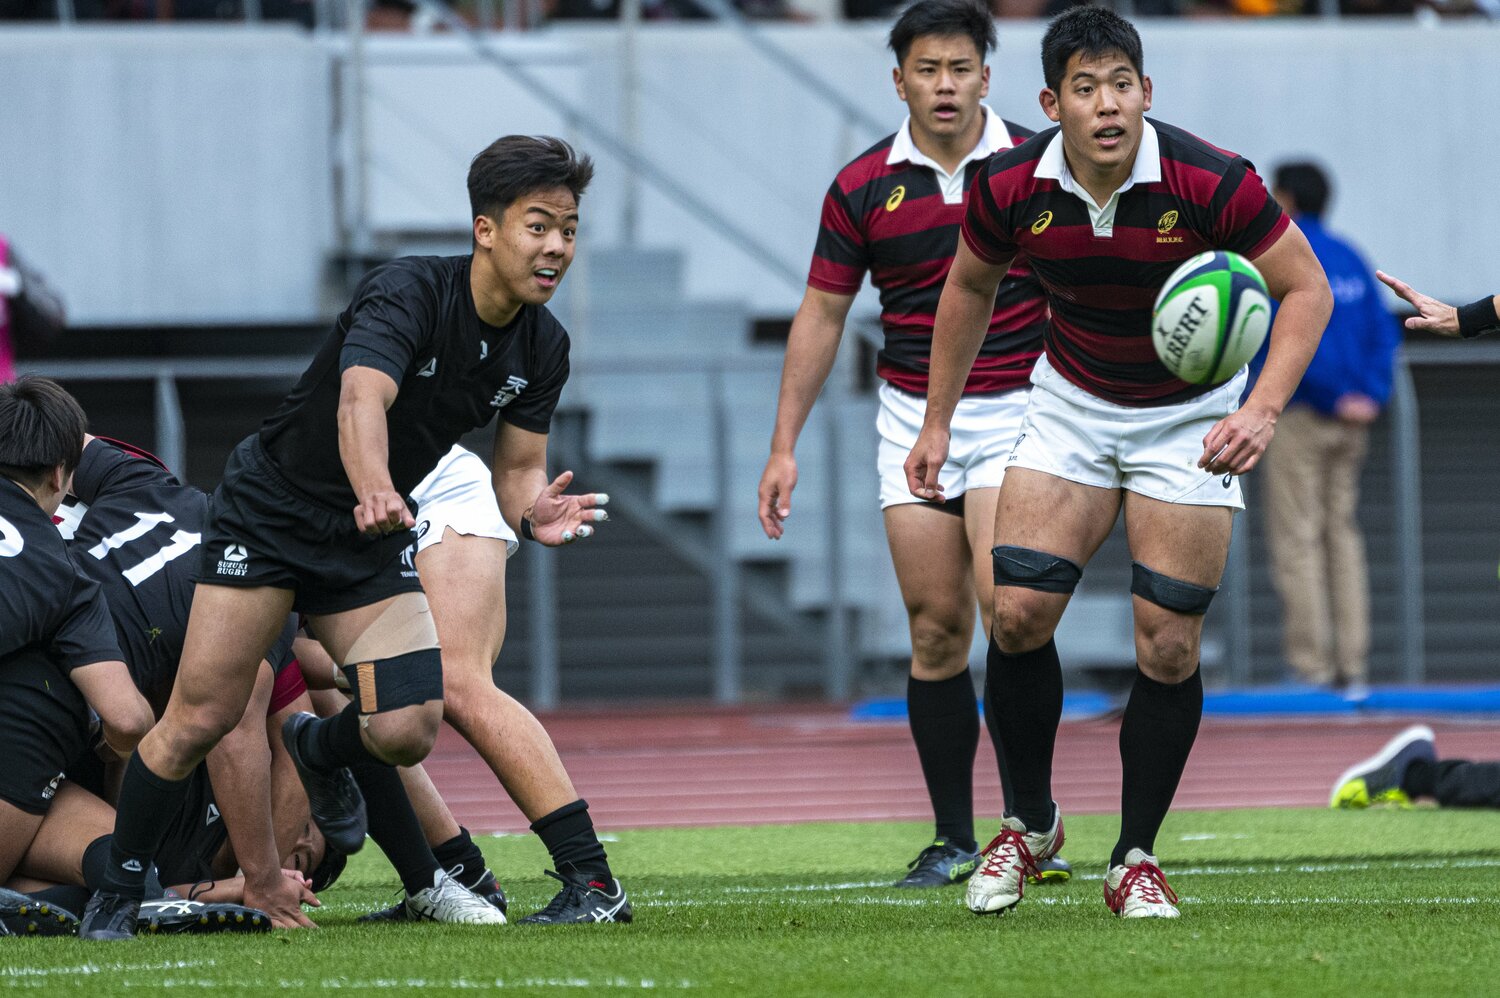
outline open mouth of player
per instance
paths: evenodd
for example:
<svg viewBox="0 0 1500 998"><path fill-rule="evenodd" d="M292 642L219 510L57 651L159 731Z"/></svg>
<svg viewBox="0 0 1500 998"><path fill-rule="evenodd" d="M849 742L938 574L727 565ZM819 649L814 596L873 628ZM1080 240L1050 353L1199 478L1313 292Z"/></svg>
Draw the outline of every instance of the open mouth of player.
<svg viewBox="0 0 1500 998"><path fill-rule="evenodd" d="M1097 130L1093 133L1096 143L1106 149L1113 149L1123 142L1125 135L1124 129L1117 126L1110 126Z"/></svg>
<svg viewBox="0 0 1500 998"><path fill-rule="evenodd" d="M956 119L959 114L959 108L956 103L948 102L943 102L936 105L933 110L933 114L936 119L943 122L950 122Z"/></svg>
<svg viewBox="0 0 1500 998"><path fill-rule="evenodd" d="M534 271L534 276L538 284L544 288L555 288L560 280L560 271L555 268L541 268Z"/></svg>

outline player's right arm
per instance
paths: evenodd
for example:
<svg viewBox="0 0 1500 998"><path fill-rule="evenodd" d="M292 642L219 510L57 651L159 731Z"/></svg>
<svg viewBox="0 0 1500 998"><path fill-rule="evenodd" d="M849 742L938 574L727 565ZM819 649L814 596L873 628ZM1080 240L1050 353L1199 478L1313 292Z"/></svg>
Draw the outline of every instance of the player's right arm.
<svg viewBox="0 0 1500 998"><path fill-rule="evenodd" d="M790 498L797 481L795 446L812 408L834 364L848 314L855 296L828 292L809 286L792 323L783 368L770 456L760 481L758 509L760 522L768 538L779 539L784 531L783 522L790 514Z"/></svg>
<svg viewBox="0 0 1500 998"><path fill-rule="evenodd" d="M370 367L350 366L343 371L337 416L340 456L358 503L353 512L358 529L365 534L378 535L413 526L414 520L403 498L393 487L389 470L389 441L386 413L397 397L398 385L388 374Z"/></svg>
<svg viewBox="0 0 1500 998"><path fill-rule="evenodd" d="M932 341L928 396L922 430L904 465L910 492L921 499L941 502L945 498L937 476L948 456L951 420L987 331L993 311L998 286L1008 273L1014 254L991 263L974 252L965 239L960 241L944 287L936 315Z"/></svg>
<svg viewBox="0 0 1500 998"><path fill-rule="evenodd" d="M107 660L76 667L69 672L69 677L99 718L104 745L119 759L128 759L140 741L154 724L154 715L148 703L136 687L125 663L118 660Z"/></svg>

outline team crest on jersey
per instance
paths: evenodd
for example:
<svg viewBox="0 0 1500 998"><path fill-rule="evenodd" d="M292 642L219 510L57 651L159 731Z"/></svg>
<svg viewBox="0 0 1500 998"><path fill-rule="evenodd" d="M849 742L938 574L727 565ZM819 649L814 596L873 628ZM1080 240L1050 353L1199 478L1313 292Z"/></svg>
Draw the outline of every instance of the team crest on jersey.
<svg viewBox="0 0 1500 998"><path fill-rule="evenodd" d="M1170 235L1179 220L1179 212L1175 210L1169 210L1158 219L1158 235L1156 240L1157 244L1170 243L1182 243L1185 238L1181 235Z"/></svg>
<svg viewBox="0 0 1500 998"><path fill-rule="evenodd" d="M490 404L496 408L502 408L514 401L529 383L527 379L514 375L507 377L506 383L495 395Z"/></svg>
<svg viewBox="0 0 1500 998"><path fill-rule="evenodd" d="M906 194L906 189L904 185L898 185L892 192L885 203L885 207L888 212L894 212L900 205L903 201Z"/></svg>
<svg viewBox="0 0 1500 998"><path fill-rule="evenodd" d="M1037 235L1041 235L1052 222L1054 215L1052 211L1048 210L1042 212L1030 227L1032 234Z"/></svg>
<svg viewBox="0 0 1500 998"><path fill-rule="evenodd" d="M226 547L223 555L217 565L217 574L224 576L245 577L248 573L248 567L246 563L248 559L248 552L243 545L231 544Z"/></svg>

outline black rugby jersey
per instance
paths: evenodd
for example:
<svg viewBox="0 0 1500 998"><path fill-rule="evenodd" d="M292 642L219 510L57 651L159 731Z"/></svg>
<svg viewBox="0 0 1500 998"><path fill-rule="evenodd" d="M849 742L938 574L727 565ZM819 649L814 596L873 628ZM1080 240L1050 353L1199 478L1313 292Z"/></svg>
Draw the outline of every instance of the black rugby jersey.
<svg viewBox="0 0 1500 998"><path fill-rule="evenodd" d="M877 358L877 375L894 386L921 396L927 393L932 331L939 300L954 257L971 182L982 171L986 159L976 159L965 165L965 201L947 204L935 169L908 161L887 162L898 133L891 134L841 169L824 199L820 228L808 279L809 286L834 294L857 294L867 270L880 295L884 345ZM998 290L989 328L964 389L966 395L1002 392L1025 385L1040 351L1047 310L1039 282L1023 260L1016 260ZM1033 131L1002 119L1012 145L1025 141Z"/></svg>
<svg viewBox="0 0 1500 998"><path fill-rule="evenodd" d="M38 651L63 673L77 667L121 659L105 599L98 585L73 562L62 538L46 513L26 491L8 478L0 477L0 669L12 658L34 660Z"/></svg>
<svg viewBox="0 0 1500 998"><path fill-rule="evenodd" d="M1151 333L1152 306L1167 278L1185 260L1205 250L1231 250L1253 259L1274 244L1290 223L1247 159L1216 147L1177 127L1149 120L1159 148L1160 180L1136 183L1119 195L1111 234L1096 234L1087 203L1053 179L1036 175L1054 141L1060 146L1052 155L1061 159L1061 130L1050 128L1019 148L993 156L975 183L962 229L967 245L980 258L994 263L1022 253L1039 276L1052 310L1046 336L1047 361L1068 381L1105 400L1130 407L1178 403L1213 387L1191 385L1170 374L1155 354ZM1150 152L1143 136L1141 156Z"/></svg>
<svg viewBox="0 0 1500 998"><path fill-rule="evenodd" d="M337 417L342 371L350 366L369 366L394 378L400 390L387 415L390 475L395 490L407 496L465 432L488 424L497 413L509 423L531 432L546 433L569 371L567 333L545 306L523 306L513 321L502 329L482 322L475 308L469 282L470 256L399 258L367 273L303 377L258 432L264 450L291 485L327 508L349 511L357 502L339 454Z"/></svg>
<svg viewBox="0 0 1500 998"><path fill-rule="evenodd" d="M89 442L73 478L72 493L83 505L69 542L73 558L104 591L118 642L134 682L159 715L169 697L178 668L191 607L198 549L208 515L209 497L196 488L181 483L155 461L121 449L102 439ZM291 618L267 657L278 671L290 664L295 618Z"/></svg>

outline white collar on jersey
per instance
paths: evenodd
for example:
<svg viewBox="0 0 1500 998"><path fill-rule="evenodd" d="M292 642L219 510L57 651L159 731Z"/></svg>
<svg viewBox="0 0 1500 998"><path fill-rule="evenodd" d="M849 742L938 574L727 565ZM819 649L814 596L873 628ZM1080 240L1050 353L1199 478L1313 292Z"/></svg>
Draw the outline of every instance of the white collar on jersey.
<svg viewBox="0 0 1500 998"><path fill-rule="evenodd" d="M1000 150L1012 147L1011 137L1002 119L986 105L980 104L985 116L985 126L978 144L958 165L954 175L961 175L965 166L971 161L989 156ZM887 165L894 165L904 162L931 167L946 175L947 171L917 148L911 136L911 119L908 115L895 135L887 159Z"/></svg>
<svg viewBox="0 0 1500 998"><path fill-rule="evenodd" d="M1143 131L1130 177L1115 193L1121 194L1137 184L1160 182L1162 178L1159 139L1156 131L1150 122L1143 120ZM1038 178L1057 180L1063 190L1083 196L1086 200L1093 201L1074 179L1066 163L1062 135L1060 131L1049 142L1048 146L1039 160L1034 175Z"/></svg>

